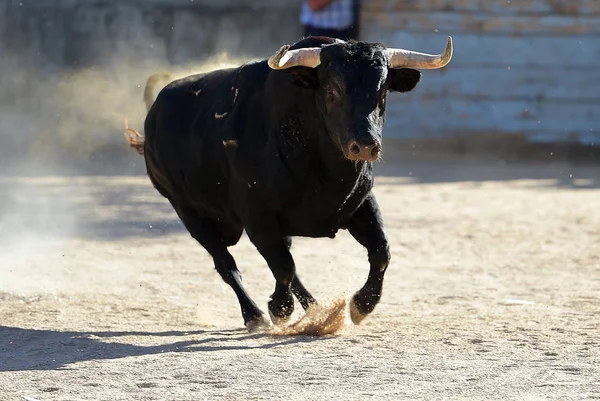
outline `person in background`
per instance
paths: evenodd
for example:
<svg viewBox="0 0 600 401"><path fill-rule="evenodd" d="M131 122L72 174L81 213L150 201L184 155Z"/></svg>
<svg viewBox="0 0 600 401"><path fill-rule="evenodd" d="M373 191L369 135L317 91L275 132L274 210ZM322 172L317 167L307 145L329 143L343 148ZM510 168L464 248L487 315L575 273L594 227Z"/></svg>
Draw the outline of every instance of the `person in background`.
<svg viewBox="0 0 600 401"><path fill-rule="evenodd" d="M359 0L303 0L300 20L304 27L304 36L326 36L343 40L358 39L359 7Z"/></svg>

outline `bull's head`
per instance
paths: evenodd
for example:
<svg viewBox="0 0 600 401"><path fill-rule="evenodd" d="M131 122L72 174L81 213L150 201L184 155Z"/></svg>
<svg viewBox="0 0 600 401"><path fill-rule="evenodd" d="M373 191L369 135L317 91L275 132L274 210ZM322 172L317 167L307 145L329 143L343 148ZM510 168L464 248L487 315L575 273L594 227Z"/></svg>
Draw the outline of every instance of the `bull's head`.
<svg viewBox="0 0 600 401"><path fill-rule="evenodd" d="M452 40L449 36L445 51L438 55L427 54L401 49L389 49L380 44L338 41L318 47L299 48L293 49L287 44L267 60L270 68L277 70L289 70L309 78L310 84L315 90L317 107L321 112L331 138L349 160L375 161L380 156L386 97L388 91L406 92L412 90L420 80L420 72L415 69L436 69L444 67L452 57Z"/></svg>

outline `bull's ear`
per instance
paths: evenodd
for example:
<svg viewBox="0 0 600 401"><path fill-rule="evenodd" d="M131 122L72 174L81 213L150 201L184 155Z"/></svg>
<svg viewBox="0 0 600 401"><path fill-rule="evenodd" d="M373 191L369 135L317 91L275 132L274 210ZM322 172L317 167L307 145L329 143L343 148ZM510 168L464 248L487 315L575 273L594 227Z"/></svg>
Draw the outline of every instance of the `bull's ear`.
<svg viewBox="0 0 600 401"><path fill-rule="evenodd" d="M388 87L390 91L407 92L413 90L416 86L420 80L421 76L420 72L416 70L408 68L400 68L398 69L390 69L390 79Z"/></svg>
<svg viewBox="0 0 600 401"><path fill-rule="evenodd" d="M290 73L294 77L293 84L305 88L312 88L314 89L318 87L318 77L316 72L314 68L302 67L293 67L286 70L282 70Z"/></svg>

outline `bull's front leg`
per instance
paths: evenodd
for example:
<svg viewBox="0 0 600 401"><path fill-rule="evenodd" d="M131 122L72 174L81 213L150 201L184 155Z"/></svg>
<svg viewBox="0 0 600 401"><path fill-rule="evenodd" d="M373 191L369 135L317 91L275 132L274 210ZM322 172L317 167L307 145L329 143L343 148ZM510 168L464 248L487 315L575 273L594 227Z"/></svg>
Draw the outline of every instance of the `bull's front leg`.
<svg viewBox="0 0 600 401"><path fill-rule="evenodd" d="M316 300L304 286L300 280L296 273L291 283L290 288L293 294L294 294L305 311L312 305L316 303ZM291 247L292 243L291 237L285 237L284 240L289 251Z"/></svg>
<svg viewBox="0 0 600 401"><path fill-rule="evenodd" d="M383 226L383 222L379 208L374 196L371 192L363 203L355 213L346 225L346 227L353 237L362 245L367 248L370 267L368 278L363 287L354 295L350 306L351 318L355 324L359 324L368 314L372 312L379 301L381 296L384 275L391 258L388 241L385 234Z"/></svg>
<svg viewBox="0 0 600 401"><path fill-rule="evenodd" d="M276 325L285 322L290 316L294 310L294 301L291 290L292 283L295 277L295 264L289 249L289 241L286 237L274 236L270 234L258 233L249 230L248 235L250 239L256 247L259 252L265 259L276 281L275 289L268 304L269 312L272 320Z"/></svg>

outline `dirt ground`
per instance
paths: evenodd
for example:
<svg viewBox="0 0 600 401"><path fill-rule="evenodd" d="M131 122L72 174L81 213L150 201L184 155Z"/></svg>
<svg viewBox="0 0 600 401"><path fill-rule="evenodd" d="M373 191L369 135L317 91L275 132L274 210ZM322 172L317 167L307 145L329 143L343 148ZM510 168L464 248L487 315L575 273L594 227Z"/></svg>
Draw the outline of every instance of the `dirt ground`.
<svg viewBox="0 0 600 401"><path fill-rule="evenodd" d="M483 162L379 164L376 191L383 212L393 254L380 305L359 327L348 324L339 334L321 337L250 334L244 328L236 298L214 270L208 254L189 236L164 198L155 191L145 176L85 176L2 177L0 183L0 400L147 400L252 399L287 400L406 399L485 400L600 399L600 170L597 166L484 164ZM295 239L293 250L299 274L310 291L322 301L348 297L363 284L368 271L365 251L344 231L335 239ZM245 237L232 249L248 290L264 311L275 282L263 260Z"/></svg>

